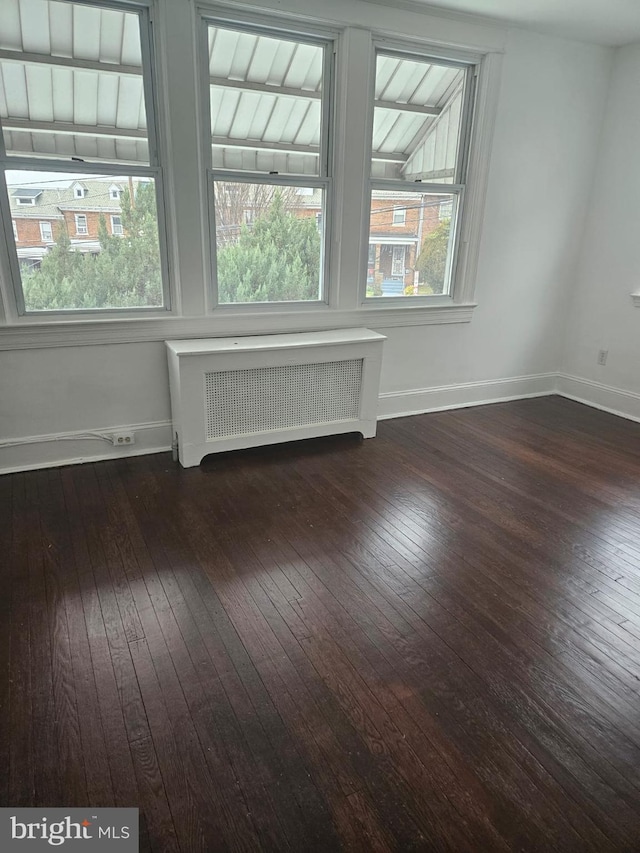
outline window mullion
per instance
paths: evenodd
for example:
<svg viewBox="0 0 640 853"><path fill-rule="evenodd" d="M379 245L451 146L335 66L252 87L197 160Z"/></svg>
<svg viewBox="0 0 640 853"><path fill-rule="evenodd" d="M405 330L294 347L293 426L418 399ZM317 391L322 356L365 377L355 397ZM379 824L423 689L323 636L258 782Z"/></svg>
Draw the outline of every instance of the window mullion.
<svg viewBox="0 0 640 853"><path fill-rule="evenodd" d="M336 71L336 93L334 149L335 185L341 189L334 196L334 233L337 238L334 242L331 263L331 274L333 289L332 306L344 310L355 309L359 304L358 284L363 278L366 262L368 207L369 155L371 148L371 137L373 76L371 32L358 28L348 28L342 35Z"/></svg>

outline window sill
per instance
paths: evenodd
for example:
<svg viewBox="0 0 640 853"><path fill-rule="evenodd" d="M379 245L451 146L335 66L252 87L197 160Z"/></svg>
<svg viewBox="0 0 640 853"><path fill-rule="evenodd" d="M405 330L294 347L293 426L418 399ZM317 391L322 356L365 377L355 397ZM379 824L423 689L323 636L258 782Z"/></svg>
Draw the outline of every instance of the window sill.
<svg viewBox="0 0 640 853"><path fill-rule="evenodd" d="M420 326L471 322L475 303L466 303L423 307L389 307L358 309L345 311L330 309L311 312L291 311L276 313L259 312L247 313L216 313L206 317L167 317L60 321L0 326L0 350L7 350L148 342L176 339L252 334L271 334L298 331L314 331L362 326L373 329L412 326Z"/></svg>

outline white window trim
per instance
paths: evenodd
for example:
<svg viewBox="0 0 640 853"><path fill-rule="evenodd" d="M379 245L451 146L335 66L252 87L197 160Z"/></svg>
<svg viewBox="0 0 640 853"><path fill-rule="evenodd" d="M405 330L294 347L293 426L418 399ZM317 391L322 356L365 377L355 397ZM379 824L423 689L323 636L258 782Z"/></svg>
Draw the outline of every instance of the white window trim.
<svg viewBox="0 0 640 853"><path fill-rule="evenodd" d="M28 200L24 200L24 197L19 197L15 197L17 207L18 206L35 206L36 202L35 197L29 198Z"/></svg>
<svg viewBox="0 0 640 853"><path fill-rule="evenodd" d="M75 185L81 183L81 175L89 177L99 174L116 179L124 174L133 177L153 178L154 182L157 208L160 260L163 289L163 307L105 308L25 312L20 271L15 245L6 226L0 230L0 335L4 334L5 327L14 324L23 326L27 335L32 334L31 329L57 324L63 324L73 317L74 323L71 329L77 329L82 322L92 323L97 318L109 322L116 318L131 318L166 317L175 314L175 294L171 285L170 266L173 261L174 248L169 241L168 215L164 201L164 169L162 163L166 156L161 139L160 126L164 118L165 137L169 134L164 107L158 105L157 92L162 75L157 65L154 48L156 28L152 28L152 10L157 5L151 0L74 0L103 9L115 8L138 15L142 61L142 76L147 117L147 136L149 152L149 164L112 163L87 160L74 160L70 167L69 160L22 156L6 156L3 139L0 132L0 218L5 219L10 208L3 169L73 173L78 176L72 185L75 199Z"/></svg>
<svg viewBox="0 0 640 853"><path fill-rule="evenodd" d="M172 225L172 240L164 249L181 290L172 294L171 310L94 311L21 316L16 312L10 281L3 270L0 276L0 349L164 340L168 338L339 328L362 325L378 328L470 322L475 306L473 296L493 128L498 99L501 61L506 29L479 28L451 39L436 12L419 11L426 24L433 23L442 43L412 44L433 55L454 53L447 45L472 43L483 58L476 99L475 142L469 163L465 204L468 215L464 219L457 273L462 284L457 301L436 296L428 306L403 304L360 306L353 282L366 280L368 232L366 185L369 165L358 155L358 143L366 140L366 130L353 132L364 111L361 81L350 80L351 68L369 60L370 41L379 34L352 26L347 13L323 24L319 14L309 28L317 31L316 22L338 36L336 75L338 94L335 104L334 179L343 192L335 196L332 211L338 242L334 238L329 273L332 284L329 306L313 306L315 310L301 310L289 304L277 304L267 318L252 305L245 312L228 305L212 311L203 281L207 276L207 238L202 221L208 210L201 173L194 166L196 151L201 149L201 117L192 73L181 57L192 44L194 26L174 3L161 3L154 13L154 36L162 47L156 58L155 86L166 92L156 105L157 120L165 141L164 156L174 189L166 214ZM388 19L397 39L415 40L415 20L399 8ZM280 21L267 10L254 14L255 7L245 13L252 23L278 26ZM364 232L356 239L352 228L347 236L341 224L356 217ZM219 17L219 7L204 0L200 10L210 18ZM303 16L288 16L282 28L291 32L293 19L304 30ZM162 184L156 180L159 208L162 213ZM237 11L226 11L237 21ZM197 123L183 120L196 115ZM89 164L87 174L98 171ZM1 211L6 222L8 206ZM351 124L345 131L347 116Z"/></svg>
<svg viewBox="0 0 640 853"><path fill-rule="evenodd" d="M17 225L16 220L12 218L12 225L13 237L16 242L18 241L18 236Z"/></svg>
<svg viewBox="0 0 640 853"><path fill-rule="evenodd" d="M74 218L75 220L75 231L76 235L81 236L87 236L89 232L88 229L88 219L86 214L75 214ZM84 223L81 227L80 220L84 220Z"/></svg>
<svg viewBox="0 0 640 853"><path fill-rule="evenodd" d="M368 132L366 152L368 172L371 164L376 70L377 56L387 54L403 56L419 60L453 64L465 68L464 99L461 128L460 144L456 160L455 180L463 183L439 184L432 182L404 182L400 180L370 178L367 190L367 202L368 214L366 218L367 241L370 224L372 196L373 191L380 190L425 194L432 192L453 195L456 214L452 219L453 232L449 246L446 279L450 285L448 293L429 296L403 296L402 303L410 307L426 306L435 301L449 300L454 305L466 301L462 277L458 273L458 264L462 249L463 220L474 214L466 211L463 200L467 190L469 166L472 148L472 131L478 111L478 97L477 93L482 57L474 52L432 50L429 45L417 45L409 41L392 39L374 35L372 54L370 60L370 80L368 96ZM367 276L361 275L360 296L360 306L365 307L387 303L391 300L398 301L396 297L366 297Z"/></svg>
<svg viewBox="0 0 640 853"><path fill-rule="evenodd" d="M39 222L41 239L44 242L50 243L54 242L53 235L53 227L51 223L47 221L43 221ZM43 229L43 226L48 227L49 236L45 237Z"/></svg>
<svg viewBox="0 0 640 853"><path fill-rule="evenodd" d="M210 278L206 296L207 310L212 313L217 312L244 314L258 311L267 314L279 313L285 310L304 312L321 310L330 306L331 238L333 232L330 226L333 201L332 148L333 144L334 52L338 31L319 26L293 27L290 20L256 14L231 13L228 9L218 8L214 10L202 7L198 19L201 128L201 150L203 154L205 183L204 190L207 201L206 221L208 226L205 247ZM209 75L208 27L215 26L234 28L257 34L270 35L324 46L322 117L318 175L267 174L259 172L213 169L211 155L210 81ZM218 302L215 236L215 205L213 184L216 180L235 182L262 183L278 186L309 187L323 190L323 223L321 267L321 292L319 300L264 303L240 303L224 304Z"/></svg>
<svg viewBox="0 0 640 853"><path fill-rule="evenodd" d="M124 232L123 233L122 219L121 215L116 214L110 216L111 226L111 231L112 235L117 236L122 236ZM120 230L116 232L115 228L116 226L114 222L115 219L119 219L120 221L117 226Z"/></svg>
<svg viewBox="0 0 640 853"><path fill-rule="evenodd" d="M393 210L392 219L392 226L406 226L406 209L398 206L394 206ZM397 214L401 215L396 219Z"/></svg>

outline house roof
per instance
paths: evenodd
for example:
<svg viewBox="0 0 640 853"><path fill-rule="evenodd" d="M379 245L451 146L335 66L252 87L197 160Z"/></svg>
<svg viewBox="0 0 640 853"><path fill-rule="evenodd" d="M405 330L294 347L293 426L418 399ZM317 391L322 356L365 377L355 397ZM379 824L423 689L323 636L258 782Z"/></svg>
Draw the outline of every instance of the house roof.
<svg viewBox="0 0 640 853"><path fill-rule="evenodd" d="M31 196L37 198L34 206L25 207L17 204L17 196L22 195L23 189L8 187L12 218L34 218L38 219L61 218L64 210L76 213L96 212L108 214L119 214L122 208L110 196L110 189L115 186L124 191L125 183L114 182L112 177L99 180L83 180L82 185L86 190L85 198L75 198L74 188L79 182L74 179L67 181L66 185L34 187L28 188ZM134 179L136 183L140 180Z"/></svg>
<svg viewBox="0 0 640 853"><path fill-rule="evenodd" d="M17 188L12 191L12 196L16 198L30 198L35 199L42 193L42 189L28 188Z"/></svg>

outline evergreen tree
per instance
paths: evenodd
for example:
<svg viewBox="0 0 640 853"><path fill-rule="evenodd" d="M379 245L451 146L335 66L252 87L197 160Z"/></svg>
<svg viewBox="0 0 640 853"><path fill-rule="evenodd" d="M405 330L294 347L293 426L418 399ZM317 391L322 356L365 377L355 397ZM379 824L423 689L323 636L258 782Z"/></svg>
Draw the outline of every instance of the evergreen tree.
<svg viewBox="0 0 640 853"><path fill-rule="evenodd" d="M421 251L416 263L415 267L419 273L419 280L429 285L432 293L437 294L442 293L444 289L451 223L451 219L445 219L432 231L426 237L423 243Z"/></svg>
<svg viewBox="0 0 640 853"><path fill-rule="evenodd" d="M299 218L286 210L280 192L276 194L266 214L257 219L252 229L243 226L236 244L219 249L217 261L219 299L223 303L301 301L319 298L320 277L321 240L313 217Z"/></svg>
<svg viewBox="0 0 640 853"><path fill-rule="evenodd" d="M152 182L141 182L137 186L134 196L127 189L123 191L121 199L121 214L124 236L113 236L108 233L105 217L100 215L98 231L100 252L95 254L73 251L65 226L60 227L56 243L43 259L40 269L21 273L27 310L42 310L153 306L162 304L162 281L160 265L156 210L155 189Z"/></svg>

